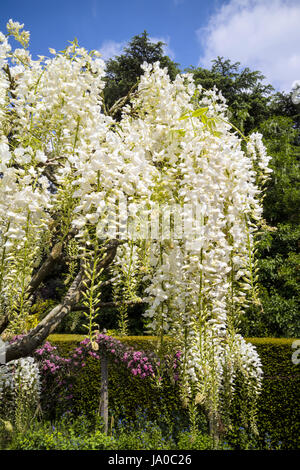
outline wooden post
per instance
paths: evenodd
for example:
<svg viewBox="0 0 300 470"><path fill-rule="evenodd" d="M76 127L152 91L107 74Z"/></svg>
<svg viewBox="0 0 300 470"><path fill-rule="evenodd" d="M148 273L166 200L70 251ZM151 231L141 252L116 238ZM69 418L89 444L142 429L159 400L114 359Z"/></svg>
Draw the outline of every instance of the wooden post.
<svg viewBox="0 0 300 470"><path fill-rule="evenodd" d="M100 408L100 414L103 419L104 423L104 431L107 435L108 431L108 357L103 347L101 350L101 385Z"/></svg>
<svg viewBox="0 0 300 470"><path fill-rule="evenodd" d="M214 414L215 413L209 413L209 433L213 440L214 449L218 449L219 440L219 436L217 428L217 424L216 417Z"/></svg>

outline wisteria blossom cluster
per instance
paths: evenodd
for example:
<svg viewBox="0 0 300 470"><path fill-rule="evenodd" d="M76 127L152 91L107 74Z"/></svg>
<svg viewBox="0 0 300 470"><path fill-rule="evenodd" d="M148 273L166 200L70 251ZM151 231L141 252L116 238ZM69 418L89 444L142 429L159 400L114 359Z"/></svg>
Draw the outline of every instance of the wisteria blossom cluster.
<svg viewBox="0 0 300 470"><path fill-rule="evenodd" d="M74 41L61 53L50 48L51 58L43 57L33 60L27 48L28 37L17 22L9 22L8 33L21 42L22 48L12 50L5 35L0 35L0 172L0 275L1 309L9 314L15 332L22 331L29 306L26 289L34 271L39 264L52 240L52 221L59 227L61 239L65 243L71 230L77 229L77 244L84 243L86 231L92 227L100 241L110 235L113 222L113 238L130 238L122 247L128 252L121 258L131 265L127 271L118 258L119 272L126 273L126 282L135 285L136 276L146 288L143 300L149 304L145 314L149 330L160 338L162 347L165 334L174 337L181 354L182 393L185 401L202 403L214 422L233 397L237 373L243 375L253 403L260 390L262 373L259 358L254 347L245 342L238 332L238 319L250 302L260 308L256 283L255 238L259 225L263 225L261 200L262 187L270 172L261 134L253 133L245 143L228 121L226 101L216 89L207 91L195 85L191 74L179 74L173 82L159 64L143 64L143 72L137 89L129 104L123 107L120 123L105 112L102 100L104 63L95 52L89 53ZM181 230L174 230L176 214L172 213L171 207L181 208L184 214ZM136 373L146 374L147 360L135 366ZM162 221L170 217L170 230L165 231ZM127 230L129 219L135 221L133 234ZM132 243L140 247L143 240L147 242L143 249L133 250ZM129 355L125 360L134 363L137 358ZM156 225L155 234L147 229L149 225Z"/></svg>
<svg viewBox="0 0 300 470"><path fill-rule="evenodd" d="M32 356L8 362L0 367L0 415L8 416L11 411L17 406L17 400L22 401L27 406L37 406L38 404L41 392L40 375L38 365Z"/></svg>
<svg viewBox="0 0 300 470"><path fill-rule="evenodd" d="M25 394L27 393L39 396L40 392L40 383L39 370L36 362L33 357L27 357L12 361L2 365L0 369L0 388L2 391L5 389L12 391L14 391L18 383L21 384L23 390ZM24 337L24 335L16 335L10 339L9 343L12 343Z"/></svg>

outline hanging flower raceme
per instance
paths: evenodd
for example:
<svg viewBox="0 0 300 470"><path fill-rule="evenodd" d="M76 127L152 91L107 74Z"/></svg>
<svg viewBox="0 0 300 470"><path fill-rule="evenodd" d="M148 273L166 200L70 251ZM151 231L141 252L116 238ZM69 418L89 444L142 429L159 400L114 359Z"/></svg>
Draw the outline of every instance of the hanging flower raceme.
<svg viewBox="0 0 300 470"><path fill-rule="evenodd" d="M145 134L144 128L139 141L153 158L153 163L160 171L154 196L161 204L162 209L168 204L174 209L181 209L182 223L179 233L173 233L172 243L162 237L153 249L155 273L147 289L149 307L145 315L152 321L147 325L161 337L166 333L175 337L183 355L183 395L185 400L203 403L215 420L220 416L225 400L230 400L233 395L237 373L241 373L245 381L250 383L254 398L260 392L262 372L259 359L254 347L245 342L238 333L236 318L246 307L255 287L255 266L254 255L256 224L261 219L260 190L256 182L264 183L270 171L268 167L269 162L259 134L252 134L247 145L247 153L242 150L241 141L226 120L226 104L215 91L203 93L200 86L197 91L203 94L198 110L193 111L191 103L196 91L190 76L177 78L172 84L165 73L156 65L145 67L145 73L141 80L136 106L146 111L145 120L149 123L147 139L143 138Z"/></svg>
<svg viewBox="0 0 300 470"><path fill-rule="evenodd" d="M0 407L0 416L5 418L18 407L18 402L22 402L24 407L36 408L38 404L41 390L40 383L40 376L38 366L34 359L31 356L13 361L1 366L0 371L0 396L1 400Z"/></svg>

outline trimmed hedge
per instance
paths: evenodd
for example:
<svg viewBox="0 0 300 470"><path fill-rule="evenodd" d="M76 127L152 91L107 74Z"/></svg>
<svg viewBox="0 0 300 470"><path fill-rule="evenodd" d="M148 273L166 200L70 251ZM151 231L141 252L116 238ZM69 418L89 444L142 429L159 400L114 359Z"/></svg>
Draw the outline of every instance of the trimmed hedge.
<svg viewBox="0 0 300 470"><path fill-rule="evenodd" d="M293 364L292 359L292 355L295 350L292 347L293 339L254 338L249 338L250 342L255 345L262 362L264 375L263 388L259 401L258 422L259 432L261 436L269 435L271 442L275 447L281 441L283 449L300 449L300 365Z"/></svg>
<svg viewBox="0 0 300 470"><path fill-rule="evenodd" d="M258 428L262 446L267 438L271 448L292 449L300 449L299 430L300 404L299 400L300 366L292 363L292 347L293 339L264 338L249 338L248 341L255 345L261 358L264 374L263 388L258 405ZM175 432L180 428L188 426L188 420L187 411L183 408L177 393L176 385L164 380L163 387L157 388L148 380L133 376L128 369L121 364L117 364L112 360L109 366L109 404L111 414L118 418L122 417L133 418L141 412L146 413L149 419L159 420L161 426L165 426ZM75 412L94 413L99 407L101 370L100 361L90 358L86 365L74 379L73 395ZM51 343L56 345L61 355L66 356L76 347L83 336L77 335L52 335L48 339ZM132 337L118 338L139 350L149 351L154 349L155 337ZM239 404L237 399L234 406L233 415L238 415ZM241 425L236 419L236 430ZM204 416L202 421L204 429L206 424Z"/></svg>
<svg viewBox="0 0 300 470"><path fill-rule="evenodd" d="M112 358L109 363L109 409L115 420L122 419L137 419L141 414L153 421L159 419L161 427L176 432L183 426L188 428L188 419L187 410L183 409L177 390L176 385L167 380L163 380L163 386L159 388L148 378L135 377L126 366L117 362ZM94 414L99 408L100 401L101 369L100 360L89 358L85 360L86 366L79 371L75 378L72 390L73 400L73 411L78 414ZM83 340L84 336L76 335L76 342L72 335L51 335L47 340L57 347L60 355L66 358L78 345L79 341ZM156 337L148 336L140 336L136 337L123 337L118 339L137 350L148 352L155 350Z"/></svg>

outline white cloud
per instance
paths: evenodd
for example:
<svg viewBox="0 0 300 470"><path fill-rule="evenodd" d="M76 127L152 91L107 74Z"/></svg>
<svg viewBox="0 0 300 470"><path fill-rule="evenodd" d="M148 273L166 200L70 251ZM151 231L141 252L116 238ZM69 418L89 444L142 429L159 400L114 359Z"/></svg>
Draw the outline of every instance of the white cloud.
<svg viewBox="0 0 300 470"><path fill-rule="evenodd" d="M115 56L118 55L122 54L124 46L126 45L126 42L119 42L112 40L107 40L102 43L102 44L98 50L102 55L102 60L106 60Z"/></svg>
<svg viewBox="0 0 300 470"><path fill-rule="evenodd" d="M170 38L168 37L157 37L149 36L150 43L151 42L153 43L162 42L166 44L163 46L163 50L164 54L168 56L173 60L175 59L175 55L174 51L170 48Z"/></svg>
<svg viewBox="0 0 300 470"><path fill-rule="evenodd" d="M222 56L234 62L239 61L243 67L247 66L251 69L261 71L266 77L268 82L280 90L290 91L293 82L300 78L300 0L230 0L215 12L210 18L207 26L196 31L197 37L203 48L203 54L199 60L199 66L210 68L212 59Z"/></svg>

